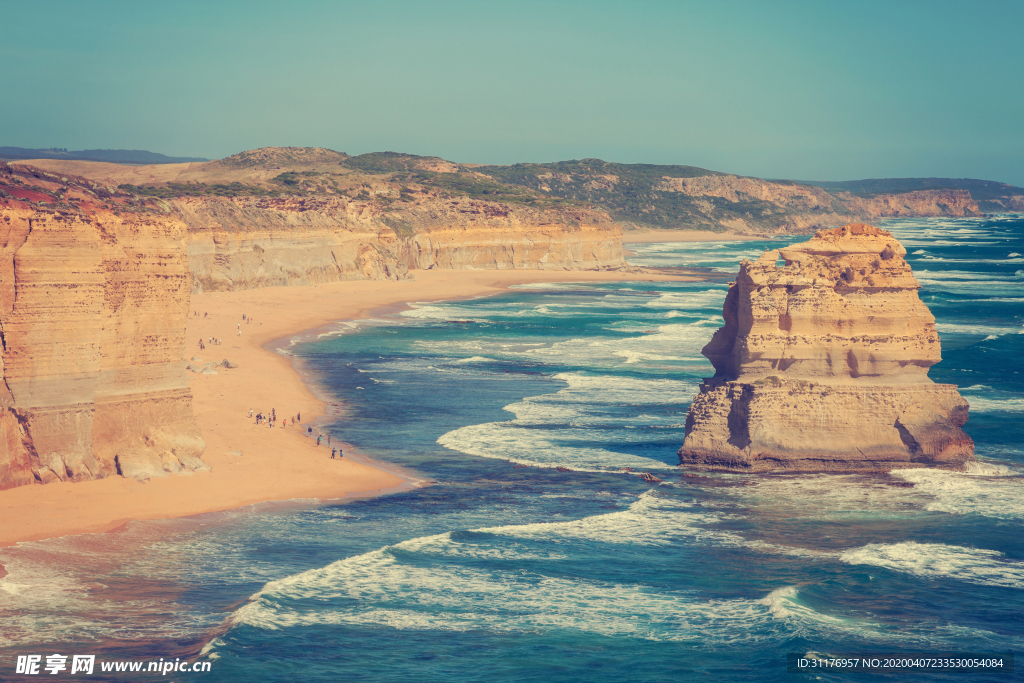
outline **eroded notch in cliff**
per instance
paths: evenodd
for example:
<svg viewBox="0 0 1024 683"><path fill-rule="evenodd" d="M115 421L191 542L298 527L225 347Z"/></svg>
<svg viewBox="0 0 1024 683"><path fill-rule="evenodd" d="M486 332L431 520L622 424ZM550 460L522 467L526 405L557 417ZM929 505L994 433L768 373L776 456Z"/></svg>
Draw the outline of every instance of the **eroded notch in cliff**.
<svg viewBox="0 0 1024 683"><path fill-rule="evenodd" d="M749 431L749 408L753 393L748 387L744 387L738 391L734 391L727 421L730 435L727 442L741 450L746 449L751 443Z"/></svg>
<svg viewBox="0 0 1024 683"><path fill-rule="evenodd" d="M897 418L894 425L898 432L901 440L913 458L920 456L923 452L921 445L902 422Z"/></svg>

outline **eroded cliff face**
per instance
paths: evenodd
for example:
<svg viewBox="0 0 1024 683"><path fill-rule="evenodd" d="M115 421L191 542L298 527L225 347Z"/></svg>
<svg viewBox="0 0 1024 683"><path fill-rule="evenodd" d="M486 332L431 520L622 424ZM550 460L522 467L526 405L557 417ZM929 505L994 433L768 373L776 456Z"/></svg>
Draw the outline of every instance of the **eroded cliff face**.
<svg viewBox="0 0 1024 683"><path fill-rule="evenodd" d="M421 269L442 268L467 269L574 269L618 268L624 266L621 228L600 211L572 208L542 210L466 199L424 201L396 216L399 223L411 231L403 236L409 267Z"/></svg>
<svg viewBox="0 0 1024 683"><path fill-rule="evenodd" d="M220 291L362 279L401 279L412 269L449 268L507 269L512 268L545 269L622 267L621 229L600 212L581 210L544 211L467 199L422 198L409 206L386 210L374 202L331 197L299 198L203 198L179 198L168 203L169 210L188 226L188 256L193 278L193 291Z"/></svg>
<svg viewBox="0 0 1024 683"><path fill-rule="evenodd" d="M933 317L918 296L919 286L904 258L906 251L887 231L860 223L818 232L810 241L766 253L755 262L744 261L722 309L725 323L703 350L716 369L715 377L704 381L687 417L687 436L679 453L681 464L723 470L883 471L900 467L932 466L957 469L973 458L973 443L961 428L967 419L968 405L953 385L936 385L927 377L929 367L940 360L940 345Z"/></svg>
<svg viewBox="0 0 1024 683"><path fill-rule="evenodd" d="M373 215L372 206L334 198L204 198L179 198L169 203L171 213L188 226L187 247L189 266L193 275L192 292L225 291L273 286L306 285L357 279L397 279L407 274L407 264L399 258L396 233Z"/></svg>
<svg viewBox="0 0 1024 683"><path fill-rule="evenodd" d="M112 212L86 187L67 184L68 179L37 177L28 182L0 167L0 332L2 339L0 401L0 489L24 484L95 479L125 471L153 474L206 469L199 457L205 447L192 417L191 398L181 360L190 276L184 247L186 231L181 221L130 212ZM61 208L49 209L32 204L43 196Z"/></svg>

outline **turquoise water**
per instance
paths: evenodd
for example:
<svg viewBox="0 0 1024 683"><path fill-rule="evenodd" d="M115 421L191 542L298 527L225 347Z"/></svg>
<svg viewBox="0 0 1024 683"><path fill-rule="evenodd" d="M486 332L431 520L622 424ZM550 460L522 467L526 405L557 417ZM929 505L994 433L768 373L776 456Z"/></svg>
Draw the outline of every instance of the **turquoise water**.
<svg viewBox="0 0 1024 683"><path fill-rule="evenodd" d="M708 281L688 283L605 283L536 285L470 301L418 304L400 315L337 326L336 332L292 348L328 391L352 405L350 420L326 428L374 457L414 469L435 485L382 498L340 505L258 506L234 513L132 525L124 534L65 538L0 551L10 575L0 583L3 658L44 647L121 656L210 657L213 680L508 681L810 680L810 674L786 673L786 653L911 653L1020 651L1024 642L1024 431L1020 419L1024 410L1024 220L1004 218L901 220L885 224L902 240L942 336L944 361L931 370L933 380L959 384L972 409L968 426L981 462L966 473L914 470L882 475L715 475L681 471L677 465L689 400L711 368L699 351L718 327L726 286L739 261L786 242L634 244L633 264L704 268ZM816 673L821 680L864 680L865 673ZM969 674L972 680L1010 680L1012 676ZM926 674L934 680L959 680L966 674ZM907 673L871 676L904 681ZM644 471L664 480L645 484Z"/></svg>

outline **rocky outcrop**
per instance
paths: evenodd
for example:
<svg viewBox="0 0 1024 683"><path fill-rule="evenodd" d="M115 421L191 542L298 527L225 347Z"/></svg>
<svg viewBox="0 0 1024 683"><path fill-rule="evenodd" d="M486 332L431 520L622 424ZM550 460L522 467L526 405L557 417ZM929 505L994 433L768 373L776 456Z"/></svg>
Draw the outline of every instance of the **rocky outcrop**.
<svg viewBox="0 0 1024 683"><path fill-rule="evenodd" d="M973 458L973 442L962 430L969 407L953 385L935 385L927 376L929 367L940 360L940 344L931 313L917 295L919 286L904 258L906 251L887 231L860 223L818 232L810 241L767 252L754 262L744 261L722 308L725 324L702 350L717 370L715 377L705 380L688 413L685 443L679 451L681 465L732 471L885 471L895 468L930 466L958 469Z"/></svg>
<svg viewBox="0 0 1024 683"><path fill-rule="evenodd" d="M117 459L128 451L152 454L187 471L200 468L204 445L192 414L191 397L181 364L190 277L184 248L185 226L180 221L130 212L113 212L87 187L66 184L68 179L36 177L29 183L8 168L0 168L0 329L2 339L0 401L0 489L36 482L89 480L117 473ZM56 209L34 206L28 192L45 196Z"/></svg>

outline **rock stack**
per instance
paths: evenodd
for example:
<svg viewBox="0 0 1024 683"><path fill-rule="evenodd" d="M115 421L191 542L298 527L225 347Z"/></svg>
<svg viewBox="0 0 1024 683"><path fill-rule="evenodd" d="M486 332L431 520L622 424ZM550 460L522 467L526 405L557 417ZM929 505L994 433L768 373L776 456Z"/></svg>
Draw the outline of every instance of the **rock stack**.
<svg viewBox="0 0 1024 683"><path fill-rule="evenodd" d="M889 232L869 225L853 224L818 232L810 241L766 252L754 262L742 261L736 281L731 285L722 311L725 322L702 351L715 367L716 375L704 381L688 413L685 442L678 452L682 465L718 470L756 472L777 470L868 472L926 466L960 470L974 458L974 444L961 428L967 420L968 405L953 385L935 384L927 375L929 367L940 360L940 342L931 313L918 296L919 285L904 258L906 251Z"/></svg>

